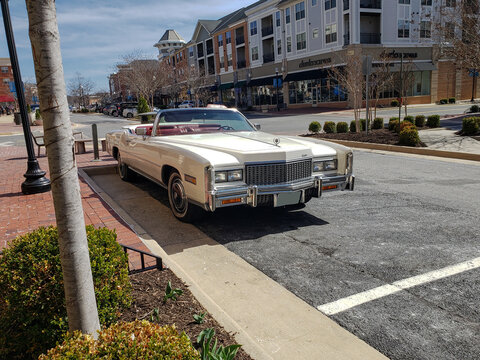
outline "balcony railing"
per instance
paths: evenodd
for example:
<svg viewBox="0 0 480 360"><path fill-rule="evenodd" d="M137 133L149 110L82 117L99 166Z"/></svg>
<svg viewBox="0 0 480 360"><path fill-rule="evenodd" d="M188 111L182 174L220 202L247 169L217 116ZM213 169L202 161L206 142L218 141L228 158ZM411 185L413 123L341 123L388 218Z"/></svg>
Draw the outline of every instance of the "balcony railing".
<svg viewBox="0 0 480 360"><path fill-rule="evenodd" d="M239 35L241 36L236 36L235 42L236 40L236 45L241 45L245 43L244 35Z"/></svg>
<svg viewBox="0 0 480 360"><path fill-rule="evenodd" d="M273 25L271 26L262 27L262 37L263 37L273 34Z"/></svg>
<svg viewBox="0 0 480 360"><path fill-rule="evenodd" d="M344 34L344 46L346 46L350 44L350 34Z"/></svg>
<svg viewBox="0 0 480 360"><path fill-rule="evenodd" d="M343 10L347 10L349 9L350 1L351 0L343 0Z"/></svg>
<svg viewBox="0 0 480 360"><path fill-rule="evenodd" d="M380 0L361 0L360 3L360 8L364 8L381 9L382 7L382 1Z"/></svg>
<svg viewBox="0 0 480 360"><path fill-rule="evenodd" d="M377 33L360 33L360 43L363 44L380 44L381 42L381 34Z"/></svg>
<svg viewBox="0 0 480 360"><path fill-rule="evenodd" d="M267 55L263 55L263 63L267 63L272 62L276 59L274 59L274 54L265 54Z"/></svg>
<svg viewBox="0 0 480 360"><path fill-rule="evenodd" d="M237 61L237 69L241 69L246 67L246 60L240 60L242 61Z"/></svg>

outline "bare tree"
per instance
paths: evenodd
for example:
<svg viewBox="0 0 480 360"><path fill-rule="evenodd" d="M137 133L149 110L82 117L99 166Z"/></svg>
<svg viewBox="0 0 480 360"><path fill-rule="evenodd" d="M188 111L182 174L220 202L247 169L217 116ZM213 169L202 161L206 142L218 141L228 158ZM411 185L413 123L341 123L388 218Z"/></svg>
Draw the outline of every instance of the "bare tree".
<svg viewBox="0 0 480 360"><path fill-rule="evenodd" d="M29 22L29 30L41 109L43 119L44 137L47 150L52 192L59 237L60 257L63 275L69 330L77 330L97 336L97 332L100 328L95 297L81 197L76 164L73 152L74 140L70 121L60 48L60 41L54 0L26 0Z"/></svg>
<svg viewBox="0 0 480 360"><path fill-rule="evenodd" d="M439 56L441 57L453 59L459 68L470 71L474 75L480 70L480 2L477 0L464 0L451 3L455 6L440 6L440 18L433 30L432 36L439 47ZM474 97L475 84L477 76L472 77L472 101Z"/></svg>
<svg viewBox="0 0 480 360"><path fill-rule="evenodd" d="M203 70L196 67L187 65L184 70L185 76L184 75L185 80L186 88L191 91L198 105L202 104L206 104L211 101L212 95L211 88L214 83L214 79L211 77L205 76Z"/></svg>
<svg viewBox="0 0 480 360"><path fill-rule="evenodd" d="M360 112L362 107L364 88L365 90L365 77L362 71L362 59L361 54L353 50L345 55L337 55L339 58L337 63L346 65L339 67L332 67L329 72L331 76L337 80L340 86L347 90L348 97L353 106L354 114L354 118L356 126L356 132L360 132Z"/></svg>
<svg viewBox="0 0 480 360"><path fill-rule="evenodd" d="M68 87L69 95L73 97L75 103L79 105L79 107L86 107L89 100L89 96L90 96L94 88L93 82L88 79L86 79L78 72L76 72L75 77L69 81Z"/></svg>
<svg viewBox="0 0 480 360"><path fill-rule="evenodd" d="M393 80L392 63L389 57L382 53L379 58L377 62L373 65L373 70L369 79L369 98L373 100L373 107L369 107L370 111L370 116L373 111L373 118L371 115L369 119L376 118L377 114L377 109L380 97L385 91L391 88L393 84Z"/></svg>
<svg viewBox="0 0 480 360"><path fill-rule="evenodd" d="M137 95L137 100L141 95L148 101L151 107L153 107L153 98L156 91L167 84L167 74L165 71L165 65L157 60L149 59L140 52L137 51L123 57L123 63L117 65L122 82L134 93Z"/></svg>

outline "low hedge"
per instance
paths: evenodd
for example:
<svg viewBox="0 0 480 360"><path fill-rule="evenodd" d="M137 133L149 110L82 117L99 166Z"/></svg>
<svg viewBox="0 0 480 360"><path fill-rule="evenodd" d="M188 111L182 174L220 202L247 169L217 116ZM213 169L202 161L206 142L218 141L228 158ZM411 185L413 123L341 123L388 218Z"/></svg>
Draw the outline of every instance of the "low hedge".
<svg viewBox="0 0 480 360"><path fill-rule="evenodd" d="M399 121L398 117L391 117L389 120L388 127L389 131L394 131L398 125Z"/></svg>
<svg viewBox="0 0 480 360"><path fill-rule="evenodd" d="M427 123L426 123L428 127L432 128L436 128L440 126L440 116L438 115L429 115L427 119Z"/></svg>
<svg viewBox="0 0 480 360"><path fill-rule="evenodd" d="M336 123L331 121L328 121L324 123L323 130L326 133L335 133L336 131Z"/></svg>
<svg viewBox="0 0 480 360"><path fill-rule="evenodd" d="M476 105L472 105L470 108L470 113L476 113L480 112L480 106L475 104Z"/></svg>
<svg viewBox="0 0 480 360"><path fill-rule="evenodd" d="M366 119L360 119L361 131L364 131L366 128ZM369 121L369 125L368 129L370 130L371 129L371 125Z"/></svg>
<svg viewBox="0 0 480 360"><path fill-rule="evenodd" d="M462 133L465 135L474 135L479 132L480 128L480 117L467 117L462 119Z"/></svg>
<svg viewBox="0 0 480 360"><path fill-rule="evenodd" d="M319 122L315 121L314 121L310 123L308 130L311 132L315 133L319 133L321 129L321 124Z"/></svg>
<svg viewBox="0 0 480 360"><path fill-rule="evenodd" d="M421 127L425 126L425 116L423 115L417 115L415 118L415 124L417 127Z"/></svg>
<svg viewBox="0 0 480 360"><path fill-rule="evenodd" d="M399 101L397 100L392 100L390 104L392 107L398 107L399 105Z"/></svg>
<svg viewBox="0 0 480 360"><path fill-rule="evenodd" d="M380 117L376 117L378 118L375 118L372 125L372 129L383 129L384 127L384 119Z"/></svg>
<svg viewBox="0 0 480 360"><path fill-rule="evenodd" d="M60 341L68 328L68 321L66 312L63 277L60 260L57 229L53 227L42 227L30 233L19 237L10 242L0 258L0 359L34 359ZM106 229L96 229L92 226L87 226L87 238L99 318L102 325L107 326L117 320L120 310L131 305L131 287L128 276L128 258L116 240L116 232Z"/></svg>
<svg viewBox="0 0 480 360"><path fill-rule="evenodd" d="M413 124L415 123L415 120L413 116L405 116L404 119L404 121L407 121Z"/></svg>
<svg viewBox="0 0 480 360"><path fill-rule="evenodd" d="M413 126L407 126L402 130L400 131L399 138L399 143L400 145L411 146L416 146L420 141L420 140L417 129Z"/></svg>
<svg viewBox="0 0 480 360"><path fill-rule="evenodd" d="M401 132L403 130L407 127L412 127L416 129L416 126L412 123L408 121L402 121L400 124L400 128L395 130L398 132Z"/></svg>
<svg viewBox="0 0 480 360"><path fill-rule="evenodd" d="M456 98L454 97L450 97L448 100L448 102L452 104L456 103Z"/></svg>
<svg viewBox="0 0 480 360"><path fill-rule="evenodd" d="M338 122L337 125L336 130L337 128L337 133L347 133L348 131L348 124L345 122Z"/></svg>
<svg viewBox="0 0 480 360"><path fill-rule="evenodd" d="M77 332L67 338L63 343L48 351L48 353L39 357L40 360L81 359L87 360L106 359L140 359L145 360L168 359L201 360L199 352L193 347L189 338L183 331L180 335L174 326L163 326L145 321L137 320L129 323L121 322L115 324L109 328L99 332L97 341L88 335Z"/></svg>
<svg viewBox="0 0 480 360"><path fill-rule="evenodd" d="M443 98L439 100L439 104L447 104L448 103L448 99L447 98Z"/></svg>
<svg viewBox="0 0 480 360"><path fill-rule="evenodd" d="M350 132L356 132L356 124L355 120L352 120L350 124ZM359 126L360 124L360 130L358 131L363 131L362 123L360 119Z"/></svg>

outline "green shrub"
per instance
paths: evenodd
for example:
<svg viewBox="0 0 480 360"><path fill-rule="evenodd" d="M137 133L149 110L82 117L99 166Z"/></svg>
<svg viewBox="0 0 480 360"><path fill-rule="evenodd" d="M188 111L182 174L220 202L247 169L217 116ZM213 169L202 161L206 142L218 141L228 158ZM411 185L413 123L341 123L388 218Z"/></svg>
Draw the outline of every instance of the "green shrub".
<svg viewBox="0 0 480 360"><path fill-rule="evenodd" d="M389 119L388 128L390 131L394 131L398 125L399 122L398 117L392 117Z"/></svg>
<svg viewBox="0 0 480 360"><path fill-rule="evenodd" d="M448 100L449 103L454 104L456 102L456 98L454 97L450 97Z"/></svg>
<svg viewBox="0 0 480 360"><path fill-rule="evenodd" d="M319 133L321 129L321 126L319 122L315 121L314 121L310 123L308 130L311 132L315 133Z"/></svg>
<svg viewBox="0 0 480 360"><path fill-rule="evenodd" d="M36 109L35 114L35 119L38 120L41 118L41 114L39 109Z"/></svg>
<svg viewBox="0 0 480 360"><path fill-rule="evenodd" d="M400 145L411 146L416 146L420 141L417 129L413 126L407 126L402 130L400 131L399 138L399 143Z"/></svg>
<svg viewBox="0 0 480 360"><path fill-rule="evenodd" d="M150 109L145 98L141 96L140 95L138 102L137 108L138 114L150 112Z"/></svg>
<svg viewBox="0 0 480 360"><path fill-rule="evenodd" d="M440 116L438 115L429 115L427 119L427 123L426 123L428 127L432 128L436 128L440 126Z"/></svg>
<svg viewBox="0 0 480 360"><path fill-rule="evenodd" d="M65 304L63 277L60 260L57 229L53 227L41 227L33 232L19 237L10 242L0 259L0 359L35 358L41 353L55 345L60 340L68 328ZM99 318L102 325L108 325L117 320L120 309L131 305L131 287L128 276L128 263L127 257L116 240L116 233L107 229L97 229L87 225L87 236Z"/></svg>
<svg viewBox="0 0 480 360"><path fill-rule="evenodd" d="M27 112L30 113L32 112L30 104L27 104Z"/></svg>
<svg viewBox="0 0 480 360"><path fill-rule="evenodd" d="M399 105L399 101L397 100L392 100L390 104L392 107L398 107Z"/></svg>
<svg viewBox="0 0 480 360"><path fill-rule="evenodd" d="M416 126L410 122L408 121L402 121L400 124L400 125L399 129L396 129L397 132L401 132L403 130L407 127L412 127L416 129Z"/></svg>
<svg viewBox="0 0 480 360"><path fill-rule="evenodd" d="M83 113L89 113L89 110L86 108L82 108L81 111Z"/></svg>
<svg viewBox="0 0 480 360"><path fill-rule="evenodd" d="M405 116L404 119L404 121L407 121L413 124L415 123L414 117L412 116Z"/></svg>
<svg viewBox="0 0 480 360"><path fill-rule="evenodd" d="M347 133L348 131L348 124L345 122L340 122L338 123L337 124L337 133Z"/></svg>
<svg viewBox="0 0 480 360"><path fill-rule="evenodd" d="M364 131L366 128L366 119L360 119L360 131ZM367 129L371 129L371 124L369 124L369 128Z"/></svg>
<svg viewBox="0 0 480 360"><path fill-rule="evenodd" d="M183 331L180 335L174 326L162 326L145 321L137 320L129 323L119 322L107 329L100 331L97 341L88 335L84 335L79 332L69 336L63 343L48 351L48 353L39 357L40 360L80 359L84 360L107 359L140 359L144 360L169 359L200 360L200 355L192 345L190 339Z"/></svg>
<svg viewBox="0 0 480 360"><path fill-rule="evenodd" d="M383 129L384 127L384 119L380 117L378 117L374 119L372 126L373 129Z"/></svg>
<svg viewBox="0 0 480 360"><path fill-rule="evenodd" d="M439 104L447 104L448 103L448 99L447 98L443 98L439 100Z"/></svg>
<svg viewBox="0 0 480 360"><path fill-rule="evenodd" d="M323 131L326 133L335 133L336 131L336 123L331 121L326 121L323 127Z"/></svg>
<svg viewBox="0 0 480 360"><path fill-rule="evenodd" d="M356 125L355 120L352 120L350 124L350 132L356 132ZM362 131L363 130L362 125L361 119L360 121L360 130L358 131Z"/></svg>
<svg viewBox="0 0 480 360"><path fill-rule="evenodd" d="M480 117L467 117L463 119L462 124L462 130L463 134L468 135L474 135L479 132L480 121Z"/></svg>
<svg viewBox="0 0 480 360"><path fill-rule="evenodd" d="M423 115L417 115L415 118L415 125L418 127L423 127L425 124L425 116Z"/></svg>
<svg viewBox="0 0 480 360"><path fill-rule="evenodd" d="M470 112L472 113L476 113L480 112L480 106L475 104L476 105L472 105L470 108Z"/></svg>

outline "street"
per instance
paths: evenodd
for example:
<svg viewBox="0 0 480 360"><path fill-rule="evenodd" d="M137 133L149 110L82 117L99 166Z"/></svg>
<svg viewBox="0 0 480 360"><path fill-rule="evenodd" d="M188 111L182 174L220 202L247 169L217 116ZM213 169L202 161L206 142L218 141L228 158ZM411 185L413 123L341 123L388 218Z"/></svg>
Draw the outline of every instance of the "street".
<svg viewBox="0 0 480 360"><path fill-rule="evenodd" d="M148 214L156 213L156 222L165 224L158 242L164 249L175 248L176 239L198 238L206 235L235 253L302 299L392 359L474 359L480 354L480 300L477 295L480 290L480 261L477 241L480 236L478 183L480 168L479 164L436 160L412 156L355 151L355 171L357 178L355 191L331 193L309 202L305 208L295 211L265 208L227 208L215 212L193 226L176 221L169 211L166 191L142 177L131 184L120 184L122 192L108 193L121 181L115 174L102 176L103 189L147 231L155 225L148 220ZM144 208L127 196L129 188L145 195ZM362 296L368 290L374 291L374 296ZM348 303L336 311L334 304ZM356 302L348 297L364 297Z"/></svg>

